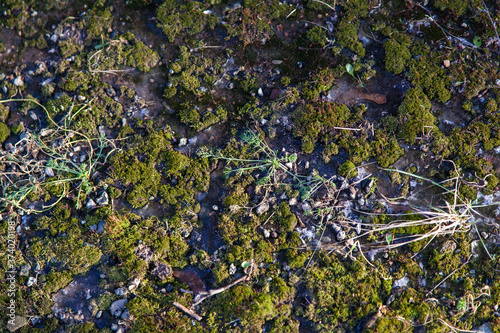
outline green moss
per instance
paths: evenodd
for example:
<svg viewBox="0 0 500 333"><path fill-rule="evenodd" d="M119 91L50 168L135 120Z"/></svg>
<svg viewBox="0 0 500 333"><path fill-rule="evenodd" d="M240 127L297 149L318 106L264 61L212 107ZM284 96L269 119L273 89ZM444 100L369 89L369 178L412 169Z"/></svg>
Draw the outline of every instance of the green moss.
<svg viewBox="0 0 500 333"><path fill-rule="evenodd" d="M15 135L19 134L24 131L25 131L24 123L21 122L21 123L14 125L11 128L12 133Z"/></svg>
<svg viewBox="0 0 500 333"><path fill-rule="evenodd" d="M157 313L159 309L158 303L154 303L145 298L141 297L136 297L127 303L127 308L130 312L132 316L138 319L142 318L146 316L151 316Z"/></svg>
<svg viewBox="0 0 500 333"><path fill-rule="evenodd" d="M348 160L339 166L338 171L338 173L342 176L349 178L353 178L353 177L357 176L357 169L355 165L350 161Z"/></svg>
<svg viewBox="0 0 500 333"><path fill-rule="evenodd" d="M409 71L407 75L408 77L416 87L422 89L431 99L435 99L443 103L447 102L451 96L451 79L447 76L445 71L436 60L438 58L438 54L431 51L428 45L417 44L412 49L412 54L419 55L409 61Z"/></svg>
<svg viewBox="0 0 500 333"><path fill-rule="evenodd" d="M393 72L394 74L398 74L402 73L405 69L408 61L411 57L410 49L408 48L411 44L411 39L409 36L402 34L395 34L388 39L384 42L385 58L384 58L386 70Z"/></svg>
<svg viewBox="0 0 500 333"><path fill-rule="evenodd" d="M151 68L155 67L159 62L160 58L158 54L153 50L147 46L141 41L137 39L135 35L129 32L123 36L132 44L124 51L123 57L126 59L125 64L128 66L136 68L142 72L146 73L150 72Z"/></svg>
<svg viewBox="0 0 500 333"><path fill-rule="evenodd" d="M297 109L294 116L295 120L295 135L296 135L302 138L302 148L304 152L311 153L317 141L320 139L327 144L333 138L338 131L335 127L348 127L350 118L352 114L348 107L343 104L329 103L315 105L307 104L303 107Z"/></svg>
<svg viewBox="0 0 500 333"><path fill-rule="evenodd" d="M79 43L77 35L73 37L59 42L58 45L61 51L61 54L62 58L68 58L73 55L83 50L83 45Z"/></svg>
<svg viewBox="0 0 500 333"><path fill-rule="evenodd" d="M425 93L420 89L416 88L412 88L405 93L405 97L398 110L400 116L402 120L400 127L400 136L406 140L411 144L415 144L418 137L422 138L428 133L439 133L436 117L430 112L431 104Z"/></svg>
<svg viewBox="0 0 500 333"><path fill-rule="evenodd" d="M398 159L404 155L404 149L400 147L398 143L396 138L388 136L381 130L377 130L376 135L377 139L370 144L373 150L373 154L376 158L377 162L381 167L386 168L398 161Z"/></svg>
<svg viewBox="0 0 500 333"><path fill-rule="evenodd" d="M0 143L3 143L10 135L10 129L5 123L1 122L0 123Z"/></svg>
<svg viewBox="0 0 500 333"><path fill-rule="evenodd" d="M45 238L44 240L37 238L33 239L29 252L39 263L43 264L51 262L67 270L73 274L80 274L87 271L90 267L98 263L102 255L101 250L94 245L86 243L81 237L80 233L73 230L64 237L53 238Z"/></svg>
<svg viewBox="0 0 500 333"><path fill-rule="evenodd" d="M183 34L194 35L206 30L208 31L213 29L219 20L217 16L213 14L203 14L204 9L207 9L209 4L204 4L196 2L187 2L185 3L174 0L167 0L156 9L156 16L158 20L158 25L171 43L172 43Z"/></svg>
<svg viewBox="0 0 500 333"><path fill-rule="evenodd" d="M6 105L4 103L0 103L0 122L4 122L6 121L8 117L10 112L10 108Z"/></svg>
<svg viewBox="0 0 500 333"><path fill-rule="evenodd" d="M295 249L289 249L291 250L287 250L286 255L287 262L291 269L303 268L307 260L311 254L307 251L302 251L302 252Z"/></svg>
<svg viewBox="0 0 500 333"><path fill-rule="evenodd" d="M470 0L435 0L434 2L434 6L441 10L448 10L452 12L456 17L463 15L467 9L469 5Z"/></svg>
<svg viewBox="0 0 500 333"><path fill-rule="evenodd" d="M326 31L322 28L318 26L315 26L307 31L306 37L309 43L322 47L326 46L328 41L327 39L327 35Z"/></svg>
<svg viewBox="0 0 500 333"><path fill-rule="evenodd" d="M359 57L363 58L365 55L365 50L362 43L358 40L358 36L359 28L360 24L358 19L351 16L345 16L338 24L336 37L339 45L344 48L347 48L352 51L356 53Z"/></svg>

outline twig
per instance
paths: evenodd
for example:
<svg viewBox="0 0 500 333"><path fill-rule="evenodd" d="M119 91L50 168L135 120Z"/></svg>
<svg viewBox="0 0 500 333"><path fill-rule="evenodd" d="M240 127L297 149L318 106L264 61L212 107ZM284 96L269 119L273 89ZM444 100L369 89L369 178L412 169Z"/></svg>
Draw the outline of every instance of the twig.
<svg viewBox="0 0 500 333"><path fill-rule="evenodd" d="M334 11L335 11L335 8L328 4L322 1L318 0L314 0L312 1L318 2L328 7Z"/></svg>
<svg viewBox="0 0 500 333"><path fill-rule="evenodd" d="M217 289L214 289L210 290L204 294L205 293L200 293L199 296L202 296L194 303L193 303L191 307L195 307L206 299L223 292L229 289L235 285L243 281L246 281L250 279L250 275L246 275L225 286Z"/></svg>
<svg viewBox="0 0 500 333"><path fill-rule="evenodd" d="M173 304L176 307L187 314L193 318L198 321L201 321L203 318L199 315L193 311L183 305L179 303L174 301Z"/></svg>
<svg viewBox="0 0 500 333"><path fill-rule="evenodd" d="M360 131L363 129L353 128L337 127L333 127L333 129L342 130L356 131Z"/></svg>
<svg viewBox="0 0 500 333"><path fill-rule="evenodd" d="M497 42L497 47L500 51L500 38L497 30L496 25L492 19L492 18L488 9L488 8L485 3L484 0L482 0L483 6L486 8L483 10L479 8L477 9L480 11L486 12L487 15L491 23L495 33Z"/></svg>

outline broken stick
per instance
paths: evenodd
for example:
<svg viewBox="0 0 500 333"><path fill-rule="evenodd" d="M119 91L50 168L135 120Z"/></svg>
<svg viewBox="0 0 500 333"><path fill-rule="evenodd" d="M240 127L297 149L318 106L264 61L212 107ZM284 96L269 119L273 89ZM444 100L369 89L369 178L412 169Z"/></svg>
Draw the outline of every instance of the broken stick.
<svg viewBox="0 0 500 333"><path fill-rule="evenodd" d="M181 304L174 301L173 304L175 306L193 318L198 321L202 321L202 317L193 311Z"/></svg>

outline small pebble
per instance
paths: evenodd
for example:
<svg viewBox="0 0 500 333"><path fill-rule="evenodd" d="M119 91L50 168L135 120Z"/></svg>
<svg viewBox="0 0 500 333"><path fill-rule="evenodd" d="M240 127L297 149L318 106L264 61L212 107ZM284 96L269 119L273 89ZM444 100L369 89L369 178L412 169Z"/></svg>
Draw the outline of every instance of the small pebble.
<svg viewBox="0 0 500 333"><path fill-rule="evenodd" d="M24 84L24 82L22 77L20 76L18 76L14 79L13 84L18 87L25 85Z"/></svg>

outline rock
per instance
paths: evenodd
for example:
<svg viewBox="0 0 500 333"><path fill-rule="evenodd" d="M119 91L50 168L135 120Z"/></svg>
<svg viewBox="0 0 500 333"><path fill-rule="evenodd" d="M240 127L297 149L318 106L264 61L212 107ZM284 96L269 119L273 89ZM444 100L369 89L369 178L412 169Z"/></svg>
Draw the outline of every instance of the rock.
<svg viewBox="0 0 500 333"><path fill-rule="evenodd" d="M477 333L492 333L494 332L492 328L491 322L487 322L483 324L474 331Z"/></svg>
<svg viewBox="0 0 500 333"><path fill-rule="evenodd" d="M311 205L309 203L305 202L303 202L302 205L302 210L306 213L311 211L312 209Z"/></svg>
<svg viewBox="0 0 500 333"><path fill-rule="evenodd" d="M49 135L55 131L53 129L43 128L45 129L41 129L40 133L40 137L44 137L48 135Z"/></svg>
<svg viewBox="0 0 500 333"><path fill-rule="evenodd" d="M100 319L102 317L103 311L101 310L99 310L95 316L96 319Z"/></svg>
<svg viewBox="0 0 500 333"><path fill-rule="evenodd" d="M444 67L448 68L449 66L450 68L450 61L447 59L446 58L443 62Z"/></svg>
<svg viewBox="0 0 500 333"><path fill-rule="evenodd" d="M128 290L131 291L135 290L140 285L141 281L142 280L138 277L135 277L132 281L128 287Z"/></svg>
<svg viewBox="0 0 500 333"><path fill-rule="evenodd" d="M96 232L99 234L100 234L105 231L105 226L106 222L102 220L98 223Z"/></svg>
<svg viewBox="0 0 500 333"><path fill-rule="evenodd" d="M156 276L162 280L164 280L168 277L172 275L172 268L168 265L164 263L160 262L155 262L155 266L153 270L151 272L152 275Z"/></svg>
<svg viewBox="0 0 500 333"><path fill-rule="evenodd" d="M136 251L136 255L141 259L145 260L147 262L151 261L153 258L154 254L151 248L143 244L139 244L137 247Z"/></svg>
<svg viewBox="0 0 500 333"><path fill-rule="evenodd" d="M229 268L229 273L230 275L234 275L236 273L236 269L237 270L235 265L233 264L235 263L231 263L230 267Z"/></svg>
<svg viewBox="0 0 500 333"><path fill-rule="evenodd" d="M24 82L22 77L20 76L18 76L14 79L13 84L18 87L25 85L24 84Z"/></svg>
<svg viewBox="0 0 500 333"><path fill-rule="evenodd" d="M119 317L125 308L125 307L127 303L127 299L121 299L112 303L109 309L113 317Z"/></svg>
<svg viewBox="0 0 500 333"><path fill-rule="evenodd" d="M456 249L457 245L454 241L451 240L447 240L443 245L440 250L440 252L441 254L450 253L454 251Z"/></svg>
<svg viewBox="0 0 500 333"><path fill-rule="evenodd" d="M15 320L9 320L7 326L7 327L10 332L14 332L20 328L23 327L28 324L28 322L25 317L19 316L16 315L14 319Z"/></svg>
<svg viewBox="0 0 500 333"><path fill-rule="evenodd" d="M86 97L82 95L78 95L78 97L77 97L80 102L82 102L86 100Z"/></svg>
<svg viewBox="0 0 500 333"><path fill-rule="evenodd" d="M91 209L93 209L97 207L97 205L94 200L90 199L89 199L86 205L86 208Z"/></svg>
<svg viewBox="0 0 500 333"><path fill-rule="evenodd" d="M109 199L108 195L106 191L103 191L100 196L96 199L96 204L100 206L105 206L109 203Z"/></svg>
<svg viewBox="0 0 500 333"><path fill-rule="evenodd" d="M288 162L284 164L286 165L285 166L289 169L291 169L289 170L293 169L293 163L289 162Z"/></svg>
<svg viewBox="0 0 500 333"><path fill-rule="evenodd" d="M23 264L20 268L19 275L22 276L28 276L29 274L29 270L30 272L31 266L28 264L24 265Z"/></svg>
<svg viewBox="0 0 500 333"><path fill-rule="evenodd" d="M262 88L259 88L257 92L260 97L263 97L264 95Z"/></svg>
<svg viewBox="0 0 500 333"><path fill-rule="evenodd" d="M263 234L265 238L270 238L271 234L271 233L269 229L263 229Z"/></svg>
<svg viewBox="0 0 500 333"><path fill-rule="evenodd" d="M111 330L116 331L118 329L118 325L116 323L112 323L111 328Z"/></svg>
<svg viewBox="0 0 500 333"><path fill-rule="evenodd" d="M354 186L350 186L352 187L349 187L349 199L353 200L357 198L356 197L357 192L355 187Z"/></svg>
<svg viewBox="0 0 500 333"><path fill-rule="evenodd" d="M90 289L86 289L84 292L84 295L85 299L89 300L90 299L92 298L91 294Z"/></svg>
<svg viewBox="0 0 500 333"><path fill-rule="evenodd" d="M28 281L27 282L27 287L31 287L33 285L37 283L37 282L36 278L32 277L29 277Z"/></svg>
<svg viewBox="0 0 500 333"><path fill-rule="evenodd" d="M404 288L408 285L409 281L409 278L405 276L405 277L402 278L398 280L394 281L393 286L393 288Z"/></svg>
<svg viewBox="0 0 500 333"><path fill-rule="evenodd" d="M289 205L292 206L296 205L297 203L297 199L295 198L291 198L289 201Z"/></svg>
<svg viewBox="0 0 500 333"><path fill-rule="evenodd" d="M283 63L283 60L272 60L272 64L275 65L279 65Z"/></svg>
<svg viewBox="0 0 500 333"><path fill-rule="evenodd" d="M179 141L179 142L178 146L181 147L187 145L188 141L188 139L186 138L181 138Z"/></svg>
<svg viewBox="0 0 500 333"><path fill-rule="evenodd" d="M337 242L338 241L342 241L346 238L346 234L345 231L341 230L339 230L336 235Z"/></svg>
<svg viewBox="0 0 500 333"><path fill-rule="evenodd" d="M269 97L270 100L275 100L279 98L282 92L282 90L277 88L273 88L275 89L272 89Z"/></svg>
<svg viewBox="0 0 500 333"><path fill-rule="evenodd" d="M266 202L263 203L257 207L256 211L257 215L261 215L268 211L270 207L268 203Z"/></svg>
<svg viewBox="0 0 500 333"><path fill-rule="evenodd" d="M91 225L90 227L89 225L89 230L92 232L96 232L97 230L97 225Z"/></svg>
<svg viewBox="0 0 500 333"><path fill-rule="evenodd" d="M371 190L374 184L374 180L372 178L368 178L364 180L361 183L362 188L365 193L369 193Z"/></svg>
<svg viewBox="0 0 500 333"><path fill-rule="evenodd" d="M125 309L122 314L121 317L121 318L125 320L129 320L131 316L129 310L127 309Z"/></svg>
<svg viewBox="0 0 500 333"><path fill-rule="evenodd" d="M117 295L120 296L125 296L127 293L128 292L126 288L124 287L122 287L117 289L113 292Z"/></svg>

